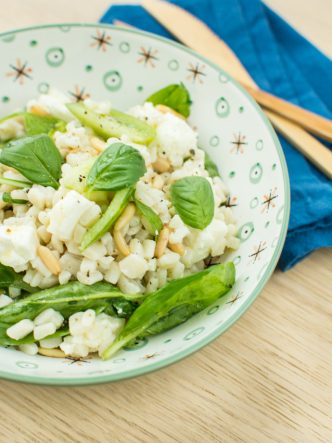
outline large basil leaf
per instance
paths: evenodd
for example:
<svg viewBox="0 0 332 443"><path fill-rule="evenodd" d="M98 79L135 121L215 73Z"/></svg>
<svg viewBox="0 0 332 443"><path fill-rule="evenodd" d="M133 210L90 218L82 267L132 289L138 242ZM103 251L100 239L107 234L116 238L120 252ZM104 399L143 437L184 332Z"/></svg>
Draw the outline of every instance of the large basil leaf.
<svg viewBox="0 0 332 443"><path fill-rule="evenodd" d="M51 139L46 135L42 134L29 137L24 137L8 143L0 152L0 162L17 170L25 177L34 183L55 188L59 187L59 179L61 175L61 155Z"/></svg>
<svg viewBox="0 0 332 443"><path fill-rule="evenodd" d="M147 102L151 102L155 105L161 104L165 105L179 113L185 117L189 117L190 111L191 101L189 93L183 83L179 84L172 84L156 92L146 99Z"/></svg>
<svg viewBox="0 0 332 443"><path fill-rule="evenodd" d="M135 198L135 202L137 209L141 216L143 220L142 220L144 225L150 234L154 236L158 235L158 233L162 230L163 226L163 224L158 214L156 213L149 207L140 201L136 199Z"/></svg>
<svg viewBox="0 0 332 443"><path fill-rule="evenodd" d="M37 288L33 288L28 284L23 281L23 275L17 273L10 267L0 264L0 288L6 289L9 287L15 287L31 293L36 291L39 289Z"/></svg>
<svg viewBox="0 0 332 443"><path fill-rule="evenodd" d="M194 228L203 229L210 224L214 215L214 198L211 186L207 179L202 177L193 176L183 178L175 182L170 188L171 200L177 212L185 224Z"/></svg>
<svg viewBox="0 0 332 443"><path fill-rule="evenodd" d="M87 178L87 184L90 188L95 190L114 191L130 187L136 183L141 176L146 172L145 162L139 151L130 146L122 143L115 143L110 146L97 158L90 171Z"/></svg>
<svg viewBox="0 0 332 443"><path fill-rule="evenodd" d="M235 268L233 262L229 262L224 264L215 265L200 272L171 282L159 290L147 296L133 314L124 328L116 339L102 354L102 359L108 359L123 347L133 342L133 340L165 331L185 321L193 315L209 306L229 291L235 281Z"/></svg>

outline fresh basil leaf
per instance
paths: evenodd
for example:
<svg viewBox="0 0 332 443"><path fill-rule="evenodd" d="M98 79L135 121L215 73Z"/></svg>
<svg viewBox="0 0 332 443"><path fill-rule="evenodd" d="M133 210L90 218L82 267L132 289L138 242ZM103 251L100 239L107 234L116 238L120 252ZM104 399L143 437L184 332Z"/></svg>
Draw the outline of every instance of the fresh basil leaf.
<svg viewBox="0 0 332 443"><path fill-rule="evenodd" d="M45 186L50 186L57 189L60 186L58 182L61 175L61 155L51 139L46 135L42 134L29 137L24 137L8 143L0 152L0 162L17 170L25 177L32 182L38 184Z"/></svg>
<svg viewBox="0 0 332 443"><path fill-rule="evenodd" d="M58 119L51 116L40 116L30 113L26 112L24 115L24 123L27 136L32 136L40 134L47 134L59 123Z"/></svg>
<svg viewBox="0 0 332 443"><path fill-rule="evenodd" d="M209 155L206 151L204 151L205 153L204 166L207 171L208 172L210 177L220 177L220 174L216 165Z"/></svg>
<svg viewBox="0 0 332 443"><path fill-rule="evenodd" d="M210 224L214 215L214 198L211 186L207 179L203 177L192 176L180 179L171 185L170 192L172 203L184 223L194 228L203 229Z"/></svg>
<svg viewBox="0 0 332 443"><path fill-rule="evenodd" d="M28 203L28 200L20 199L15 199L11 197L11 193L9 192L3 192L1 196L3 202L7 203L16 204L24 204Z"/></svg>
<svg viewBox="0 0 332 443"><path fill-rule="evenodd" d="M128 139L136 143L147 144L153 140L155 136L155 129L147 123L132 116L113 109L111 111L109 115L99 114L86 107L82 102L67 104L69 111L85 125L93 129L95 133L107 140L110 137L120 137L124 135L128 137Z"/></svg>
<svg viewBox="0 0 332 443"><path fill-rule="evenodd" d="M116 339L102 354L102 359L108 359L123 347L137 338L141 338L153 334L162 332L185 321L193 315L209 306L229 291L235 281L235 268L232 262L213 266L195 274L171 282L154 293L147 296L133 314L125 326Z"/></svg>
<svg viewBox="0 0 332 443"><path fill-rule="evenodd" d="M0 288L4 288L4 289L12 286L13 287L18 288L31 293L37 291L38 289L37 288L33 288L29 285L23 281L23 275L17 273L10 267L0 264Z"/></svg>
<svg viewBox="0 0 332 443"><path fill-rule="evenodd" d="M179 84L172 84L166 87L161 89L153 94L147 98L146 102L150 102L155 105L162 104L174 110L179 113L185 117L187 117L190 115L190 111L191 101L189 93L183 83Z"/></svg>
<svg viewBox="0 0 332 443"><path fill-rule="evenodd" d="M82 240L81 245L81 250L83 251L96 241L100 239L107 231L109 231L121 214L128 204L128 203L132 196L133 190L132 188L128 188L116 192L109 206L105 212L101 217L85 234Z"/></svg>
<svg viewBox="0 0 332 443"><path fill-rule="evenodd" d="M92 190L114 191L130 187L136 183L141 176L143 176L146 171L145 162L139 151L132 147L121 143L113 143L98 157L89 172L87 179L87 184Z"/></svg>
<svg viewBox="0 0 332 443"><path fill-rule="evenodd" d="M151 235L156 236L163 228L163 224L158 214L156 213L149 207L140 201L135 198L135 202L137 209L140 214L142 218L143 224Z"/></svg>

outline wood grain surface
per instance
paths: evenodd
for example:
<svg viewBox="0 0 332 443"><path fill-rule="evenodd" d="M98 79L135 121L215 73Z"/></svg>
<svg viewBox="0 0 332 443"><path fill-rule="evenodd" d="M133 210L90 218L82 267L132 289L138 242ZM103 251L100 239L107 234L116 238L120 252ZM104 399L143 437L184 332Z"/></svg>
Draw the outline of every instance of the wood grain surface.
<svg viewBox="0 0 332 443"><path fill-rule="evenodd" d="M246 443L332 443L332 329L331 325L332 309L332 250L322 250L313 254L286 274L277 271L250 310L225 334L203 350L173 366L143 377L113 384L76 388L41 387L0 381L0 443L51 442L199 442ZM70 21L95 21L109 4L107 0L1 0L0 30L38 23ZM325 51L332 55L331 39L332 11L332 0L267 0L268 4L274 7Z"/></svg>

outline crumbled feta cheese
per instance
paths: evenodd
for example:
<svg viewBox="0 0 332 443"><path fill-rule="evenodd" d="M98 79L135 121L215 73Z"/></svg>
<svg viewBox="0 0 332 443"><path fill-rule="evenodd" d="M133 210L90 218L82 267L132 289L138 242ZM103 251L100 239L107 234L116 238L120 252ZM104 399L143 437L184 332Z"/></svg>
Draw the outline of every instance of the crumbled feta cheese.
<svg viewBox="0 0 332 443"><path fill-rule="evenodd" d="M210 255L215 256L223 254L226 246L226 242L225 238L227 233L227 226L225 222L214 218L211 222L204 230L190 229L191 233L186 238L189 245L192 250L191 257L185 255L183 258L184 263L189 266L205 258Z"/></svg>
<svg viewBox="0 0 332 443"><path fill-rule="evenodd" d="M39 243L35 225L29 219L23 218L11 218L6 220L3 225L0 225L0 262L5 265L13 267L16 272L19 272L26 268L28 262L36 257Z"/></svg>
<svg viewBox="0 0 332 443"><path fill-rule="evenodd" d="M62 241L70 240L77 225L79 224L81 217L90 211L95 212L95 205L98 209L98 213L100 213L100 208L93 202L87 199L76 191L71 191L66 194L64 198L57 203L55 205L51 210L49 216L50 222L47 228L48 232L57 236Z"/></svg>
<svg viewBox="0 0 332 443"><path fill-rule="evenodd" d="M162 122L157 126L156 133L156 140L159 146L159 151L164 152L174 167L180 167L183 163L184 159L190 154L190 150L197 148L197 135L187 123L183 120L178 118L171 114L166 114Z"/></svg>

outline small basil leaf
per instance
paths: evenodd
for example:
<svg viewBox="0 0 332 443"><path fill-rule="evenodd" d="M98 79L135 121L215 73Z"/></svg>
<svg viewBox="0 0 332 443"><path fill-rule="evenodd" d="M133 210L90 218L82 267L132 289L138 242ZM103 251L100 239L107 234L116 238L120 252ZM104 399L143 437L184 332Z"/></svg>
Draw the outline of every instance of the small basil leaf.
<svg viewBox="0 0 332 443"><path fill-rule="evenodd" d="M41 116L26 112L24 115L24 123L27 136L31 136L41 134L48 134L59 122L59 120L53 117L49 116Z"/></svg>
<svg viewBox="0 0 332 443"><path fill-rule="evenodd" d="M193 176L183 178L175 182L170 188L171 200L177 212L185 224L194 228L203 229L210 224L214 215L214 198L211 186L207 179L202 177Z"/></svg>
<svg viewBox="0 0 332 443"><path fill-rule="evenodd" d="M145 162L138 150L122 143L115 143L110 146L97 158L90 171L87 178L87 185L95 190L114 191L130 187L137 182L140 177L143 176L146 171Z"/></svg>
<svg viewBox="0 0 332 443"><path fill-rule="evenodd" d="M0 152L0 162L17 170L25 177L33 183L39 184L45 186L50 186L57 189L59 185L58 181L61 175L61 155L51 139L46 135L42 134L29 137L24 137L8 143Z"/></svg>
<svg viewBox="0 0 332 443"><path fill-rule="evenodd" d="M205 150L205 155L204 166L207 171L208 172L210 177L220 177L220 174L216 165L207 152Z"/></svg>
<svg viewBox="0 0 332 443"><path fill-rule="evenodd" d="M143 221L143 224L151 235L156 236L162 230L163 226L163 224L158 214L156 213L149 207L143 203L136 199L135 198L135 203L138 211L142 217Z"/></svg>
<svg viewBox="0 0 332 443"><path fill-rule="evenodd" d="M23 281L23 275L21 274L16 273L13 269L7 266L0 264L0 288L7 288L11 286L24 290L28 292L34 292L39 289L33 288L29 285Z"/></svg>
<svg viewBox="0 0 332 443"><path fill-rule="evenodd" d="M172 84L166 87L161 89L148 97L146 101L154 104L155 105L161 104L165 105L179 113L185 117L189 117L190 111L191 101L189 93L183 83L179 84Z"/></svg>
<svg viewBox="0 0 332 443"><path fill-rule="evenodd" d="M28 200L20 199L16 199L12 198L10 193L8 192L3 192L2 195L2 201L6 203L17 204L24 204L28 203Z"/></svg>

